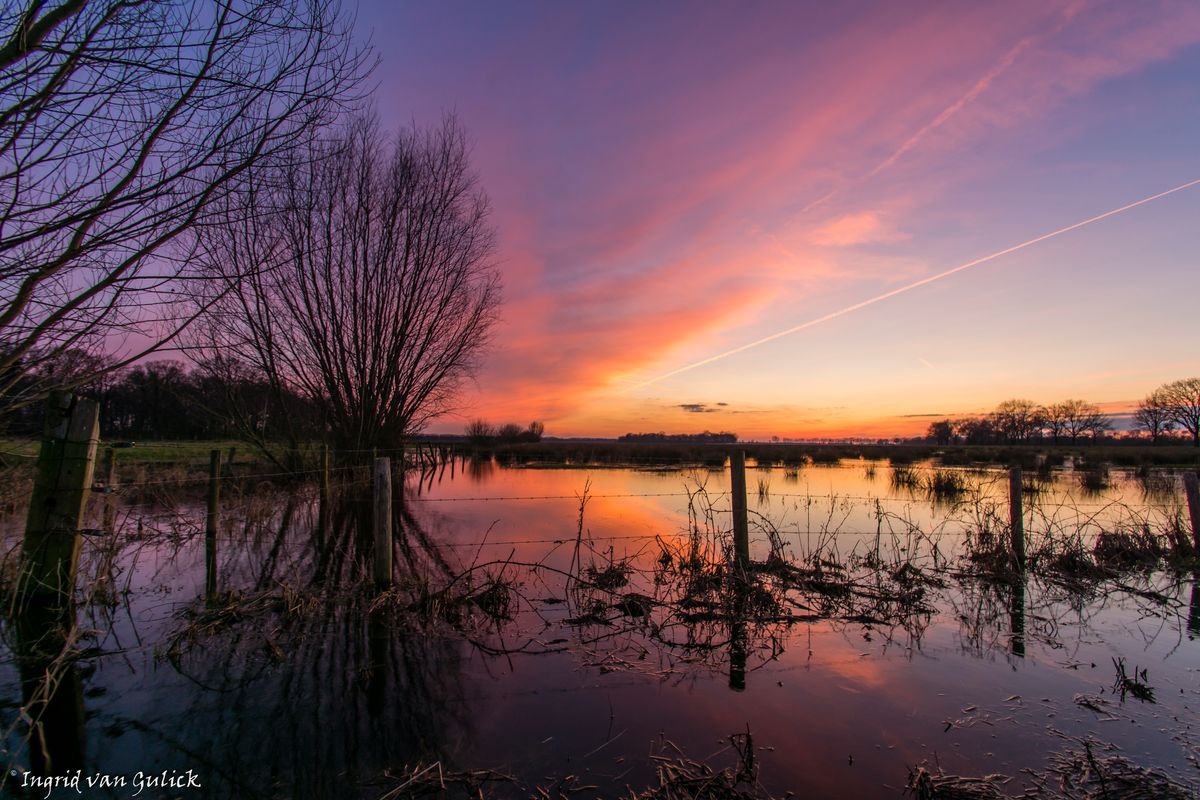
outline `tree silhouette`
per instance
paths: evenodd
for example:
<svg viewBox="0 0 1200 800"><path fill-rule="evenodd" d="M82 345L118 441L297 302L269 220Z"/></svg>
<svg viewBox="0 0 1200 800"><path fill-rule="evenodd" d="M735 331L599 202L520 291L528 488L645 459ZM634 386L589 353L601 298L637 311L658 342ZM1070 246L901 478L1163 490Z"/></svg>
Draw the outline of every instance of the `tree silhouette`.
<svg viewBox="0 0 1200 800"><path fill-rule="evenodd" d="M1159 390L1168 408L1170 420L1192 436L1194 445L1200 448L1200 376L1164 384Z"/></svg>
<svg viewBox="0 0 1200 800"><path fill-rule="evenodd" d="M291 391L321 407L334 445L352 451L394 445L452 409L457 390L477 368L495 322L500 301L499 276L490 264L495 236L489 222L489 204L470 168L464 131L452 116L431 130L402 130L388 141L372 116L357 116L336 136L314 143L309 157L288 167L279 187L263 187L255 193L256 213L245 215L239 207L227 207L224 225L209 231L203 253L216 296L200 330L205 352L247 365L267 378L278 392Z"/></svg>
<svg viewBox="0 0 1200 800"><path fill-rule="evenodd" d="M1135 429L1144 430L1150 435L1152 444L1157 444L1160 438L1174 428L1175 422L1172 417L1171 404L1161 388L1151 393L1139 403L1133 417L1133 425Z"/></svg>

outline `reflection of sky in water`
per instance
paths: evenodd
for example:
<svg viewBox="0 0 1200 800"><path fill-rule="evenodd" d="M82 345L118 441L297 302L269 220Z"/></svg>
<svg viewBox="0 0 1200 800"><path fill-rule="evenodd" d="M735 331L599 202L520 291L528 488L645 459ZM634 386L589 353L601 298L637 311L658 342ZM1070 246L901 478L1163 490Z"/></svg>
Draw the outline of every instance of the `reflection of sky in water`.
<svg viewBox="0 0 1200 800"><path fill-rule="evenodd" d="M143 531L119 551L113 591L78 612L87 656L80 660L88 770L131 774L139 770L197 769L213 797L378 797L396 782L373 783L387 770L438 758L454 768L496 768L516 775L528 786L573 773L609 794L654 780L645 754L663 735L697 759L721 750L725 737L750 727L760 748L762 781L777 793L894 797L911 767L926 760L954 773L1017 775L1068 743L1058 735L1097 735L1137 761L1187 775L1188 720L1196 703L1200 650L1187 629L1191 585L1155 579L1173 605L1118 590L1080 599L1034 579L1026 592L1024 656L1013 655L1008 592L948 580L929 616L896 625L833 621L749 626L746 689L729 689L729 625L716 621L668 628L661 617L579 627L564 624L563 585L551 570L529 573L520 562L566 570L574 557L580 493L588 482L581 563L603 566L611 556L649 570L662 551L653 536L678 545L688 538L687 492L705 487L718 529L728 526L726 473L595 469L461 469L411 479L396 558L398 576L439 583L468 566L503 561L527 603L514 621L499 626L476 618L463 635L439 623L432 632L395 631L366 612L370 600L350 588L369 557L362 507L344 506L320 529L312 494L231 501L219 542L219 586L251 599L266 591L274 600L245 610L242 620L204 614L204 541L196 506L127 509L117 515L128 532ZM898 535L912 525L945 534L938 544L948 554L973 513L891 485L887 467L850 466L749 471L750 508L772 522L796 557L810 552L831 531L842 556L874 547L877 524L886 556L930 543ZM1120 474L1103 494L1084 494L1073 476L1063 476L1029 502L1063 523L1079 514L1113 520L1177 498L1143 496L1138 482ZM1146 670L1160 703L1145 704L1112 696L1114 655ZM1002 472L967 474L975 488L966 505L1007 504ZM8 662L0 670L6 729L13 721L22 696L17 671ZM328 605L303 609L316 585L328 593ZM649 578L635 573L627 591L656 592ZM95 575L97 551L89 538L82 571ZM757 554L766 553L766 529L751 523ZM1095 697L1104 714L1077 705L1081 695ZM11 734L15 765L29 763Z"/></svg>

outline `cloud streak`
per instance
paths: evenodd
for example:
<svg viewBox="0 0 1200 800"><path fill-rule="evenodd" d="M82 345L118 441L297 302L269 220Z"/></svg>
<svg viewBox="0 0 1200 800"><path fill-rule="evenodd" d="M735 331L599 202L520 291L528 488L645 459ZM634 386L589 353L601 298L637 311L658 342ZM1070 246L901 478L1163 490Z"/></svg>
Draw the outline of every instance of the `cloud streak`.
<svg viewBox="0 0 1200 800"><path fill-rule="evenodd" d="M943 279L1086 226L1093 224L1154 201L1199 185L1200 179L1195 179L1075 223L1060 228L900 287L800 324L680 367L647 380L638 382L619 391L624 394L638 390L675 376L747 351L784 337L789 336Z"/></svg>

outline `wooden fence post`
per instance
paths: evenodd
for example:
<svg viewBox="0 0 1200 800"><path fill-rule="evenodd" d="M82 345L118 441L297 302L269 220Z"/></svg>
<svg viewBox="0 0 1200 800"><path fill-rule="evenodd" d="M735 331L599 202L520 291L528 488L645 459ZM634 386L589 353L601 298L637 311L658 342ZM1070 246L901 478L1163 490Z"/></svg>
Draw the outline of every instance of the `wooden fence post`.
<svg viewBox="0 0 1200 800"><path fill-rule="evenodd" d="M393 579L392 548L392 487L390 458L382 457L374 460L374 579L377 587L386 588L391 586Z"/></svg>
<svg viewBox="0 0 1200 800"><path fill-rule="evenodd" d="M1200 554L1200 482L1195 472L1184 472L1183 482L1190 518L1193 541L1193 546L1197 554Z"/></svg>
<svg viewBox="0 0 1200 800"><path fill-rule="evenodd" d="M1023 521L1022 468L1014 467L1009 470L1009 485L1011 542L1013 555L1016 568L1020 571L1024 572L1026 563L1025 552L1025 539Z"/></svg>
<svg viewBox="0 0 1200 800"><path fill-rule="evenodd" d="M237 448L234 446L229 446L226 465L226 476L232 476L234 471L234 466Z"/></svg>
<svg viewBox="0 0 1200 800"><path fill-rule="evenodd" d="M744 570L749 566L749 548L747 498L744 451L736 450L730 454L733 525L735 562L739 569Z"/></svg>
<svg viewBox="0 0 1200 800"><path fill-rule="evenodd" d="M73 592L81 540L80 528L93 477L98 434L99 405L93 400L73 397L70 392L56 391L50 394L45 411L44 434L39 454L23 543L21 606L27 596L40 605L68 604Z"/></svg>

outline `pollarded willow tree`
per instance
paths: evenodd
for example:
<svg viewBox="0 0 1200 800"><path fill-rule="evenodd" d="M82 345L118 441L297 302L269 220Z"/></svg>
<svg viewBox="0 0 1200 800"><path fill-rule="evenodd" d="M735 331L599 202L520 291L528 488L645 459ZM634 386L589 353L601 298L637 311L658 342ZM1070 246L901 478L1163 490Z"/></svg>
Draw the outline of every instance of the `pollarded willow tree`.
<svg viewBox="0 0 1200 800"><path fill-rule="evenodd" d="M407 129L385 136L375 116L363 115L348 122L338 132L313 145L310 157L288 166L276 184L257 189L254 214L230 204L224 224L207 231L204 256L217 295L202 325L204 364L211 372L232 367L262 374L276 391L296 392L321 408L330 442L347 451L392 446L452 408L463 381L473 375L496 322L500 298L499 275L492 263L495 235L489 221L489 203L469 163L465 133L453 116L429 130Z"/></svg>
<svg viewBox="0 0 1200 800"><path fill-rule="evenodd" d="M0 413L34 400L52 385L80 385L173 339L192 318L177 299L192 297L191 234L220 205L243 205L247 182L262 164L287 158L341 111L365 72L365 52L353 44L349 23L334 0L5 0L0 3ZM82 367L65 370L64 359Z"/></svg>

